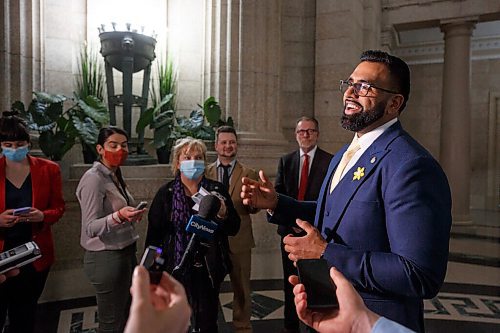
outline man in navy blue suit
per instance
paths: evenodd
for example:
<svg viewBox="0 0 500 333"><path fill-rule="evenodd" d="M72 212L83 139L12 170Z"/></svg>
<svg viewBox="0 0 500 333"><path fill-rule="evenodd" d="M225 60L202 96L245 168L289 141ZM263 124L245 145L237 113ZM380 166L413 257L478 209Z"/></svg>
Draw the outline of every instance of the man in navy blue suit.
<svg viewBox="0 0 500 333"><path fill-rule="evenodd" d="M434 298L443 283L446 271L451 220L451 196L446 176L437 161L403 129L398 119L406 104L410 91L410 70L403 60L381 51L365 51L361 57L361 61L347 80L341 80L344 106L341 124L343 128L355 133L353 140L334 155L325 178L317 202L301 202L276 192L261 170L259 182L244 178L241 196L245 204L271 210L270 222L289 225L292 218L297 218L296 224L306 232L306 236L298 237L288 236L284 238L285 249L293 261L310 258L323 258L342 272L353 284L371 310L418 332L424 332L423 311L423 298ZM314 221L313 226L305 221Z"/></svg>

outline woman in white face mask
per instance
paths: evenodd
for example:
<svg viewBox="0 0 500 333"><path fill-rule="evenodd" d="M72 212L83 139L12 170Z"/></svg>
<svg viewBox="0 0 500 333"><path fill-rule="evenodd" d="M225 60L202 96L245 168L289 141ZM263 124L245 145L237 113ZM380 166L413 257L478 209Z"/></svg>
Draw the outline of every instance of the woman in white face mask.
<svg viewBox="0 0 500 333"><path fill-rule="evenodd" d="M9 279L0 285L0 332L4 326L7 310L9 315L9 332L32 332L34 328L36 306L45 284L51 265L54 261L54 250L51 226L62 217L65 207L62 191L62 184L59 166L55 163L46 159L29 156L30 138L29 133L23 121L16 116L16 112L4 112L0 120L0 143L3 155L0 160L0 252L11 249L30 241L36 241L42 253L41 258L21 268L18 275ZM24 208L20 214L18 208Z"/></svg>
<svg viewBox="0 0 500 333"><path fill-rule="evenodd" d="M145 246L156 246L164 249L166 262L164 268L170 273L180 262L193 235L185 230L189 220L197 211L193 209L197 199L203 192L215 193L220 197L221 206L214 219L218 226L213 239L207 242L209 247L200 246L188 263L184 272L175 276L184 286L193 311L191 326L202 332L217 332L218 298L221 282L231 269L227 236L235 235L239 231L240 219L233 205L228 192L221 183L205 178L206 146L201 140L190 138L185 138L177 141L173 151L172 170L176 178L160 188L151 204L148 216L149 221Z"/></svg>

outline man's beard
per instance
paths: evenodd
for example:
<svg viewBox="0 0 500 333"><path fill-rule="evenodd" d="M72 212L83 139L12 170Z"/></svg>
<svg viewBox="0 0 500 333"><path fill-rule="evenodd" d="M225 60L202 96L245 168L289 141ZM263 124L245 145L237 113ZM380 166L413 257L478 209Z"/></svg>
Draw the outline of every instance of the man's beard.
<svg viewBox="0 0 500 333"><path fill-rule="evenodd" d="M375 105L372 109L366 111L362 111L351 115L345 115L345 106L344 108L340 123L343 128L350 131L357 132L362 130L371 125L384 116L386 103L382 101Z"/></svg>

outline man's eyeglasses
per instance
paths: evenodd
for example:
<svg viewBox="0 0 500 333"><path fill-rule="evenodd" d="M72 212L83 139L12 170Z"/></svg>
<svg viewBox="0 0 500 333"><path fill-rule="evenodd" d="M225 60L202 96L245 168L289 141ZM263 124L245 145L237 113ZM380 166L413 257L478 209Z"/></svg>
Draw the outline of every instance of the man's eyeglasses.
<svg viewBox="0 0 500 333"><path fill-rule="evenodd" d="M375 88L392 94L400 94L397 92L393 91L379 87L376 86L370 83L364 82L353 82L345 80L340 80L340 90L343 94L349 87L353 88L356 95L363 97L367 96L371 88Z"/></svg>
<svg viewBox="0 0 500 333"><path fill-rule="evenodd" d="M296 133L297 134L301 136L305 136L306 134L311 135L317 132L319 132L315 129L308 129L304 130L304 129L302 130L297 130Z"/></svg>

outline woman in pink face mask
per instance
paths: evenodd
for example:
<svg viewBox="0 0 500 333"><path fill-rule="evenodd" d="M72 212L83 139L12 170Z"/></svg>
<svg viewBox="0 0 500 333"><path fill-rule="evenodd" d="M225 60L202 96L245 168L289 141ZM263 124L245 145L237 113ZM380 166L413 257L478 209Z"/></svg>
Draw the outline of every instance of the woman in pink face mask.
<svg viewBox="0 0 500 333"><path fill-rule="evenodd" d="M122 175L120 167L128 157L128 135L124 130L114 127L107 127L100 130L97 142L96 149L99 155L99 159L82 177L77 188L76 195L80 203L82 222L80 244L85 249L84 262L84 270L91 283L96 291L98 307L99 332L119 332L123 331L126 320L127 307L129 303L131 280L133 270L137 264L136 257L136 242L139 237L135 229L135 223L140 221L145 209L136 210L134 200L127 187Z"/></svg>

